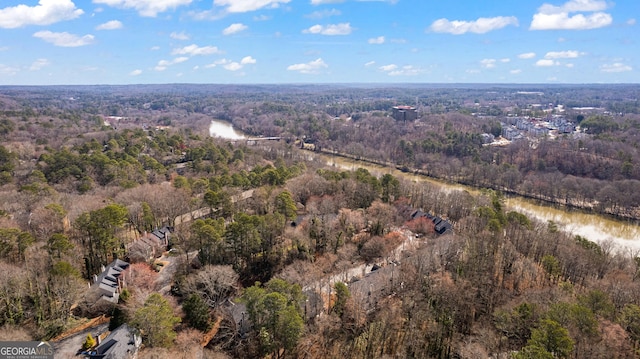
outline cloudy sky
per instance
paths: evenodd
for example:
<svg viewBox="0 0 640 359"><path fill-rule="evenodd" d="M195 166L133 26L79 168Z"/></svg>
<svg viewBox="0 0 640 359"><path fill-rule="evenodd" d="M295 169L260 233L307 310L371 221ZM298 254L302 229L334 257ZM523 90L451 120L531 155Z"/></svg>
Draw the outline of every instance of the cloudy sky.
<svg viewBox="0 0 640 359"><path fill-rule="evenodd" d="M0 5L0 85L196 83L473 83L640 83L640 0L255 0L1 0Z"/></svg>

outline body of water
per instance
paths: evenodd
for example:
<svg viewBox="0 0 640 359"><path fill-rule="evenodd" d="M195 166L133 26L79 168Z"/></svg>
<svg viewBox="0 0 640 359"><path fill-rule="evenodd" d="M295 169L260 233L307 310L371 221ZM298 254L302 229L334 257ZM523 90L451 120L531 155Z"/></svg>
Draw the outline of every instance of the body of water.
<svg viewBox="0 0 640 359"><path fill-rule="evenodd" d="M220 120L212 120L209 128L209 132L211 137L215 137L233 140L238 140L246 138L242 132L235 129L230 123Z"/></svg>
<svg viewBox="0 0 640 359"><path fill-rule="evenodd" d="M619 220L608 217L572 209L543 204L521 197L507 197L505 203L508 209L518 211L530 217L543 221L553 221L563 230L586 238L595 242L611 241L618 247L640 252L640 225L633 221L625 220ZM449 191L461 190L479 194L479 189L463 185L448 183L423 176L403 172L396 169L335 156L321 155L316 155L325 157L328 165L345 170L354 170L358 168L365 168L371 173L379 177L388 173L396 177L403 178L416 182L423 182L432 184Z"/></svg>
<svg viewBox="0 0 640 359"><path fill-rule="evenodd" d="M634 251L640 251L640 225L632 221L618 220L596 214L586 213L582 211L541 204L534 201L519 197L506 198L506 205L510 210L514 210L536 219L544 221L553 221L563 230L586 238L595 242L611 241L621 249L628 249ZM416 182L425 182L436 185L445 190L463 190L472 193L479 193L478 189L462 185L446 183L435 179L403 172L393 168L352 160L346 158L317 153L313 153L313 158L322 158L328 165L345 170L354 170L358 168L365 168L371 173L379 177L388 173L400 178L404 178ZM210 136L232 139L243 139L247 137L239 131L235 130L230 123L218 120L213 120L210 127Z"/></svg>

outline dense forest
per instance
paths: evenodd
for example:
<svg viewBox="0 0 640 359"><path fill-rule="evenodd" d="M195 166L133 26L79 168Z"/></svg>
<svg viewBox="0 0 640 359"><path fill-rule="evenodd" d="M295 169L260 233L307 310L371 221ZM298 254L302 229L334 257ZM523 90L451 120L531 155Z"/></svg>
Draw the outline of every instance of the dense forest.
<svg viewBox="0 0 640 359"><path fill-rule="evenodd" d="M106 317L111 331L125 322L143 337L139 358L294 358L636 358L640 349L640 256L563 231L553 222L540 222L505 207L505 192L627 217L638 218L640 174L636 132L640 124L637 86L525 88L449 87L366 88L342 86L175 86L0 88L0 269L0 340L48 340L57 345L95 318ZM551 111L558 106L601 108L585 115L568 109L564 116L582 127L579 134L519 140L504 146L486 146L480 135L500 132L505 116L549 116L533 102ZM428 183L413 182L388 174L377 177L364 168L347 171L328 166L299 147L312 144L315 150L334 151L481 188L480 194L442 190ZM126 282L115 303L99 301L89 285L116 257L131 264L121 275ZM231 141L211 137L207 129L212 118L227 120L250 135L283 137L281 141ZM401 124L390 116L390 106L416 103L419 120ZM160 253L146 251L143 238L163 227L171 233ZM452 224L452 230L439 234L436 218ZM83 343L86 350L96 346L90 334Z"/></svg>

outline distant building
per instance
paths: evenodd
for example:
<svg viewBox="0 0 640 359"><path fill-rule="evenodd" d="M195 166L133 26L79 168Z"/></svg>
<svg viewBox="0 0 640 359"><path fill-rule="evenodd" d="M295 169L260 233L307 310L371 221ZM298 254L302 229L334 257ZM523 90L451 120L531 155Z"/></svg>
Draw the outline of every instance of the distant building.
<svg viewBox="0 0 640 359"><path fill-rule="evenodd" d="M508 127L503 127L502 130L502 136L506 139L511 141L523 138L522 134L516 128Z"/></svg>
<svg viewBox="0 0 640 359"><path fill-rule="evenodd" d="M479 136L481 136L483 143L484 144L490 143L494 141L495 140L495 136L492 134L487 133L483 133Z"/></svg>
<svg viewBox="0 0 640 359"><path fill-rule="evenodd" d="M404 122L409 121L415 121L417 118L417 109L413 107L409 106L396 106L392 108L392 115L395 120Z"/></svg>

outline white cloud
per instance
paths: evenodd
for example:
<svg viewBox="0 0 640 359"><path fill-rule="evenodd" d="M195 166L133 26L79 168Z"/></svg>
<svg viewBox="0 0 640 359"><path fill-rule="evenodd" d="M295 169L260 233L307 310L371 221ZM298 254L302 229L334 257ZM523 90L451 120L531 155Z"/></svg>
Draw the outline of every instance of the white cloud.
<svg viewBox="0 0 640 359"><path fill-rule="evenodd" d="M349 23L341 23L339 24L320 25L318 24L310 27L310 28L303 30L303 33L319 34L326 35L347 35L351 33L352 29Z"/></svg>
<svg viewBox="0 0 640 359"><path fill-rule="evenodd" d="M155 51L160 50L160 47L158 46L154 46L150 48L150 50Z"/></svg>
<svg viewBox="0 0 640 359"><path fill-rule="evenodd" d="M236 71L241 69L242 67L242 65L237 62L232 62L223 66L227 70L232 71Z"/></svg>
<svg viewBox="0 0 640 359"><path fill-rule="evenodd" d="M551 59L539 59L535 64L535 66L541 67L545 67L556 66L560 65L560 63Z"/></svg>
<svg viewBox="0 0 640 359"><path fill-rule="evenodd" d="M84 11L76 8L74 3L70 0L40 0L36 6L29 6L22 4L15 6L0 9L0 28L17 28L29 25L48 25L62 21L75 19L84 13Z"/></svg>
<svg viewBox="0 0 640 359"><path fill-rule="evenodd" d="M385 42L385 38L384 36L380 36L375 38L370 38L368 41L369 44L383 44Z"/></svg>
<svg viewBox="0 0 640 359"><path fill-rule="evenodd" d="M170 38L177 40L189 40L190 38L190 36L186 33L184 31L179 33L177 32L173 32L170 34Z"/></svg>
<svg viewBox="0 0 640 359"><path fill-rule="evenodd" d="M238 62L236 61L231 61L227 59L223 59L217 60L213 63L206 65L205 64L205 68L213 68L218 66L222 66L225 69L229 71L237 71L241 69L246 65L253 64L257 63L257 60L251 56L247 56L243 58Z"/></svg>
<svg viewBox="0 0 640 359"><path fill-rule="evenodd" d="M586 17L580 14L569 17L565 14L537 15L531 25L531 30L556 30L560 29L569 30L582 30L599 28L607 26L612 23L612 19L611 15L604 13L596 13Z"/></svg>
<svg viewBox="0 0 640 359"><path fill-rule="evenodd" d="M211 10L197 11L190 11L187 13L189 17L193 18L194 20L201 21L214 21L219 20L223 18L229 14L224 11L220 11L216 9Z"/></svg>
<svg viewBox="0 0 640 359"><path fill-rule="evenodd" d="M292 71L297 71L303 74L316 74L320 72L324 68L328 68L328 65L321 59L323 58L319 58L315 60L307 63L294 64L287 67L287 70Z"/></svg>
<svg viewBox="0 0 640 359"><path fill-rule="evenodd" d="M495 68L496 64L496 60L494 59L484 59L480 61L482 67L487 69L494 68Z"/></svg>
<svg viewBox="0 0 640 359"><path fill-rule="evenodd" d="M190 4L193 0L93 0L93 3L100 4L104 4L113 7L129 9L135 9L141 16L148 17L156 17L158 13L164 12L170 9L176 9L177 7Z"/></svg>
<svg viewBox="0 0 640 359"><path fill-rule="evenodd" d="M262 15L254 16L253 19L255 21L266 21L271 19L271 17L264 14L260 14Z"/></svg>
<svg viewBox="0 0 640 359"><path fill-rule="evenodd" d="M313 5L330 4L335 3L341 3L345 1L343 0L311 0L310 4L311 3Z"/></svg>
<svg viewBox="0 0 640 359"><path fill-rule="evenodd" d="M237 33L245 30L249 27L241 23L234 23L229 26L223 30L223 35L229 35Z"/></svg>
<svg viewBox="0 0 640 359"><path fill-rule="evenodd" d="M258 61L257 60L250 56L246 56L239 62L243 65L250 64L254 64Z"/></svg>
<svg viewBox="0 0 640 359"><path fill-rule="evenodd" d="M522 53L518 55L518 58L523 59L531 59L535 57L536 55L537 54L533 52L530 52L526 53Z"/></svg>
<svg viewBox="0 0 640 359"><path fill-rule="evenodd" d="M81 37L77 35L64 32L56 33L49 31L40 31L33 34L34 37L39 38L45 41L53 44L60 47L78 47L88 45L93 43L94 39L94 35L85 35Z"/></svg>
<svg viewBox="0 0 640 359"><path fill-rule="evenodd" d="M364 64L365 67L369 67L375 65L376 62L374 61L370 61Z"/></svg>
<svg viewBox="0 0 640 359"><path fill-rule="evenodd" d="M584 54L577 51L570 50L570 51L549 52L546 53L545 58L548 59L569 58L576 58Z"/></svg>
<svg viewBox="0 0 640 359"><path fill-rule="evenodd" d="M420 74L424 72L421 68L412 66L413 65L406 65L401 68L391 71L387 74L390 76L415 76Z"/></svg>
<svg viewBox="0 0 640 359"><path fill-rule="evenodd" d="M315 33L313 34L319 33L322 31L324 27L322 25L316 24L307 29L303 30L303 33Z"/></svg>
<svg viewBox="0 0 640 359"><path fill-rule="evenodd" d="M290 2L290 0L213 0L214 5L226 7L226 11L230 13L240 13L254 11L263 8L277 8L281 4L285 4Z"/></svg>
<svg viewBox="0 0 640 359"><path fill-rule="evenodd" d="M211 64L205 65L205 68L212 68L220 65L224 65L230 63L230 61L226 59L222 58L224 59L217 60Z"/></svg>
<svg viewBox="0 0 640 359"><path fill-rule="evenodd" d="M105 23L101 24L96 27L96 30L112 30L121 29L123 26L122 22L121 22L117 20L112 20Z"/></svg>
<svg viewBox="0 0 640 359"><path fill-rule="evenodd" d="M395 64L390 64L388 65L384 65L379 67L380 70L383 71L388 72L396 70L399 67Z"/></svg>
<svg viewBox="0 0 640 359"><path fill-rule="evenodd" d="M37 59L37 60L33 62L29 68L30 71L37 71L42 69L43 67L48 66L51 64L48 59Z"/></svg>
<svg viewBox="0 0 640 359"><path fill-rule="evenodd" d="M636 24L636 19L634 18L630 18L632 19L627 20L626 24L632 26Z"/></svg>
<svg viewBox="0 0 640 359"><path fill-rule="evenodd" d="M615 63L611 64L605 64L599 67L602 72L613 73L632 71L634 69L630 66L622 63Z"/></svg>
<svg viewBox="0 0 640 359"><path fill-rule="evenodd" d="M341 15L341 11L333 8L329 10L316 11L310 14L304 16L307 18L315 19L319 19L333 16L337 16Z"/></svg>
<svg viewBox="0 0 640 359"><path fill-rule="evenodd" d="M607 26L611 24L613 20L611 15L604 12L608 7L607 1L601 0L570 0L561 6L557 6L545 3L538 10L534 15L530 26L530 30L580 30L593 29ZM570 15L577 12L578 14Z"/></svg>
<svg viewBox="0 0 640 359"><path fill-rule="evenodd" d="M171 60L160 60L156 66L155 65L154 70L158 71L162 71L166 70L169 66L187 61L190 58L186 57L178 57Z"/></svg>
<svg viewBox="0 0 640 359"><path fill-rule="evenodd" d="M519 25L517 18L512 16L508 17L498 16L499 17L487 18L480 18L474 21L463 21L457 20L451 21L447 19L443 18L437 20L432 23L429 29L434 32L443 33L448 33L456 35L464 34L468 32L481 34L500 29L510 25L517 26Z"/></svg>
<svg viewBox="0 0 640 359"><path fill-rule="evenodd" d="M401 67L395 64L390 64L388 65L380 66L379 69L380 70L387 73L390 76L415 76L420 74L424 72L424 70L418 67L411 65L405 65Z"/></svg>
<svg viewBox="0 0 640 359"><path fill-rule="evenodd" d="M508 63L512 60L509 58L503 58L499 60L501 61L500 62L504 63Z"/></svg>
<svg viewBox="0 0 640 359"><path fill-rule="evenodd" d="M574 64L572 63L568 63L564 65L568 68L573 68L574 66Z"/></svg>
<svg viewBox="0 0 640 359"><path fill-rule="evenodd" d="M142 74L142 70L138 69L132 71L128 74L131 76L138 76L138 75Z"/></svg>
<svg viewBox="0 0 640 359"><path fill-rule="evenodd" d="M1 64L0 65L0 75L4 75L11 76L16 75L19 71L19 69L17 68Z"/></svg>
<svg viewBox="0 0 640 359"><path fill-rule="evenodd" d="M189 56L204 55L218 54L223 53L215 46L208 46L200 47L196 44L192 44L181 48L176 48L172 50L172 55L191 55Z"/></svg>
<svg viewBox="0 0 640 359"><path fill-rule="evenodd" d="M49 60L42 58L40 58L33 62L29 68L30 71L37 71L43 68L44 67L51 65L50 64Z"/></svg>
<svg viewBox="0 0 640 359"><path fill-rule="evenodd" d="M549 4L544 4L540 7L539 11L545 13L572 12L593 12L600 11L604 10L608 8L606 1L602 0L571 0L560 6L556 6Z"/></svg>
<svg viewBox="0 0 640 359"><path fill-rule="evenodd" d="M520 69L513 69L515 70L510 70L510 74L519 74L523 71Z"/></svg>

